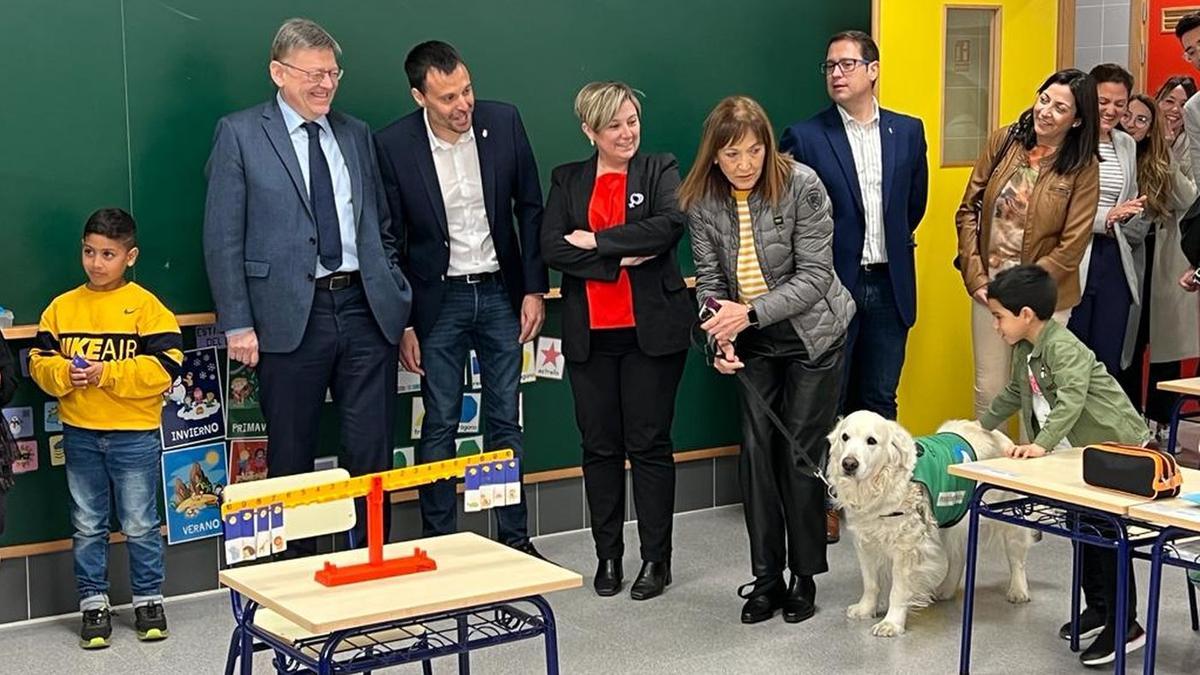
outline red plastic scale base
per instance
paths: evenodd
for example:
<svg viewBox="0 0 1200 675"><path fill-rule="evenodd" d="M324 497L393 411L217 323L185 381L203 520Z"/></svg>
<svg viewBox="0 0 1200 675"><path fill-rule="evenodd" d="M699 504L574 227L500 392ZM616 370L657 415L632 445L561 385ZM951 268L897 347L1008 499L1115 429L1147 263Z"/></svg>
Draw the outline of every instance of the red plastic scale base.
<svg viewBox="0 0 1200 675"><path fill-rule="evenodd" d="M383 559L383 524L382 510L384 502L381 477L374 476L370 492L367 496L368 538L368 562L341 567L327 561L322 569L317 571L314 576L315 580L325 586L335 586L420 572L437 570L436 562L428 556L427 552L415 547L413 555L387 560Z"/></svg>
<svg viewBox="0 0 1200 675"><path fill-rule="evenodd" d="M382 561L378 563L370 562L341 567L326 561L324 568L315 573L315 580L325 586L335 586L420 572L437 570L436 562L428 556L427 552L415 547L413 555Z"/></svg>

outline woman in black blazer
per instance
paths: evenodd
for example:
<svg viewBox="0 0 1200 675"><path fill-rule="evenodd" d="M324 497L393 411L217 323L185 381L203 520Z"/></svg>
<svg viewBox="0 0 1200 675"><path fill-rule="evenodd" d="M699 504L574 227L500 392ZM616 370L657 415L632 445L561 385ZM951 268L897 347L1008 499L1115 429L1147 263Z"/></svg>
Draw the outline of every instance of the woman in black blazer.
<svg viewBox="0 0 1200 675"><path fill-rule="evenodd" d="M617 82L594 82L584 87L575 98L575 109L584 133L597 149L592 158L555 167L542 225L542 253L547 265L563 272L563 346L582 438L584 479L599 564L593 585L600 596L616 595L623 585L624 461L630 460L643 564L630 592L635 601L658 596L670 581L671 538L675 476L670 433L676 397L695 313L677 262L676 247L686 226L686 215L678 210L676 195L680 180L677 162L670 154L640 154L640 104L630 86Z"/></svg>

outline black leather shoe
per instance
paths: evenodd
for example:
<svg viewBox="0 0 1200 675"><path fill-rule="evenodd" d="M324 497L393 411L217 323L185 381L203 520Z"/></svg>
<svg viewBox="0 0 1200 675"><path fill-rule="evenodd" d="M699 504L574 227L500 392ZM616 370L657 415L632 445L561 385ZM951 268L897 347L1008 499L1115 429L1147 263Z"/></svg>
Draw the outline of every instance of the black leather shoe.
<svg viewBox="0 0 1200 675"><path fill-rule="evenodd" d="M622 562L620 558L613 559L599 559L593 583L596 594L603 597L612 596L620 592L623 580Z"/></svg>
<svg viewBox="0 0 1200 675"><path fill-rule="evenodd" d="M815 583L811 575L797 575L793 574L790 583L786 597L782 604L783 616L784 621L790 623L798 623L812 617L815 613Z"/></svg>
<svg viewBox="0 0 1200 675"><path fill-rule="evenodd" d="M662 594L665 588L672 581L669 561L660 562L644 561L637 577L631 588L631 599L636 600L646 600Z"/></svg>
<svg viewBox="0 0 1200 675"><path fill-rule="evenodd" d="M519 544L510 544L509 546L521 552L547 562L551 562L540 553L531 541L526 541Z"/></svg>
<svg viewBox="0 0 1200 675"><path fill-rule="evenodd" d="M757 623L771 618L777 610L781 608L787 595L787 588L780 577L768 580L758 580L744 585L738 589L738 596L747 599L741 610L741 622L747 624Z"/></svg>

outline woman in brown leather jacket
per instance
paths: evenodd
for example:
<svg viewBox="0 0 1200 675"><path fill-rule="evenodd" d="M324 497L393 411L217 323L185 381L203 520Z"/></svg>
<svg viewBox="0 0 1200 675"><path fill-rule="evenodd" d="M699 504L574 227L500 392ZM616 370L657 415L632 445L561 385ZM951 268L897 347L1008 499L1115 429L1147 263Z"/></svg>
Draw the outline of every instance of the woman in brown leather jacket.
<svg viewBox="0 0 1200 675"><path fill-rule="evenodd" d="M1090 239L1099 193L1098 142L1098 106L1095 82L1089 75L1073 68L1053 73L1039 89L1033 106L1020 116L1016 124L993 131L975 166L956 215L959 265L966 289L972 298L972 336L975 366L975 414L981 414L1010 378L1010 349L992 328L992 318L987 308L986 286L1000 271L1022 264L1035 263L1047 270L1058 284L1058 304L1055 319L1064 325L1081 296L1079 266Z"/></svg>

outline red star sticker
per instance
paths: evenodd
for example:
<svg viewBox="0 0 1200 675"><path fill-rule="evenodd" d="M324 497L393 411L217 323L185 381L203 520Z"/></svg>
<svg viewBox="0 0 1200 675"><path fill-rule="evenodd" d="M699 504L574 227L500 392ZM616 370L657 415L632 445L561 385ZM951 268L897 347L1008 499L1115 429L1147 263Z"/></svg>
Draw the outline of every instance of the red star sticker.
<svg viewBox="0 0 1200 675"><path fill-rule="evenodd" d="M541 352L546 362L551 365L555 365L560 354L555 348L554 344L550 343L549 347Z"/></svg>

